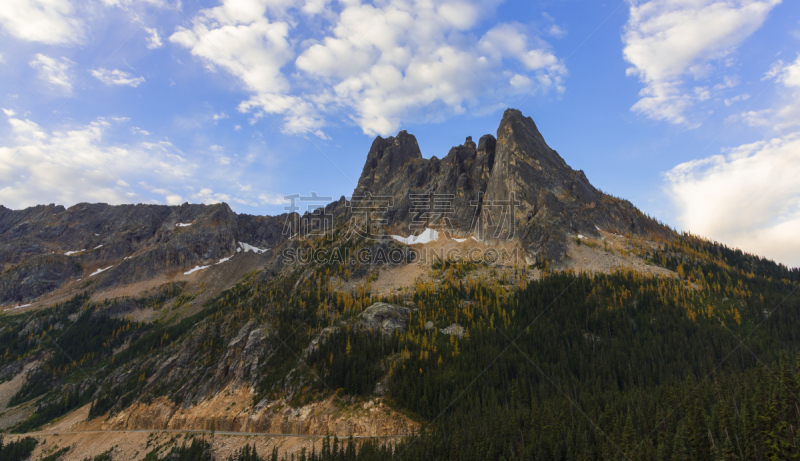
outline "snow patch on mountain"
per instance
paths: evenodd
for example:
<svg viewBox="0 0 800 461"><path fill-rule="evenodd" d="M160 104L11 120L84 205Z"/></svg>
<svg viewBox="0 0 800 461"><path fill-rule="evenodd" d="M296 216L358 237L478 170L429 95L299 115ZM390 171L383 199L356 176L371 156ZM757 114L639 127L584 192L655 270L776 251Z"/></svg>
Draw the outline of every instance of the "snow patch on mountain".
<svg viewBox="0 0 800 461"><path fill-rule="evenodd" d="M105 268L98 268L96 271L89 275L89 277L91 277L98 274L103 272L113 267L113 265Z"/></svg>
<svg viewBox="0 0 800 461"><path fill-rule="evenodd" d="M251 251L255 253L260 254L266 253L270 249L268 248L264 249L258 248L256 247L243 242L238 242L238 244L243 251L246 252Z"/></svg>
<svg viewBox="0 0 800 461"><path fill-rule="evenodd" d="M418 235L412 235L408 237L404 237L397 235L391 235L392 238L398 241L409 245L418 244L423 244L428 243L432 241L436 241L439 237L439 233L433 229L427 228Z"/></svg>
<svg viewBox="0 0 800 461"><path fill-rule="evenodd" d="M207 268L211 266L200 266L198 265L188 271L184 272L184 275L188 275L193 273Z"/></svg>

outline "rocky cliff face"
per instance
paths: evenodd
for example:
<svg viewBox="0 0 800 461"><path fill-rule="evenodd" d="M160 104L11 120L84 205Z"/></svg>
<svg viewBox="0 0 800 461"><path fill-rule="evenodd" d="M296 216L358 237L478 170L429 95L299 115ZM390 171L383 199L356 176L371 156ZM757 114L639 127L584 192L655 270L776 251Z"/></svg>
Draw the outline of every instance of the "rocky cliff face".
<svg viewBox="0 0 800 461"><path fill-rule="evenodd" d="M487 209L483 216L483 240L504 238L511 232L518 238L530 257L540 254L549 260L560 261L566 253L565 237L580 234L598 236L600 228L615 233L666 237L672 234L670 230L644 215L629 202L609 196L594 188L581 170L573 170L556 151L550 148L530 117L524 117L519 110L507 109L497 132L497 150L495 164L484 198L484 204ZM513 199L517 202L514 207L513 227L500 220L501 207L491 205Z"/></svg>
<svg viewBox="0 0 800 461"><path fill-rule="evenodd" d="M491 175L495 152L495 138L490 135L483 136L477 146L469 136L462 145L453 147L442 160L434 156L430 159L422 158L416 139L402 130L397 137L376 138L368 155L367 162L354 194L355 198L367 195L392 198L392 204L386 215L389 226L399 232L410 233L429 227L451 230L456 236L468 233L483 193Z"/></svg>
<svg viewBox="0 0 800 461"><path fill-rule="evenodd" d="M514 109L508 109L503 115L496 137L489 134L482 136L477 146L469 136L462 145L453 147L444 158L422 159L415 137L403 131L395 137L375 139L354 196L370 195L391 197L394 205L385 213L389 227L403 233L415 233L427 227L449 231L455 236L464 237L470 235L489 243L505 239L518 239L532 260L540 255L551 261L561 261L565 256L568 237L580 234L599 236L598 229L624 234L668 236L671 231L643 215L630 202L609 196L594 188L581 170L573 170L556 151L549 147L531 118Z"/></svg>
<svg viewBox="0 0 800 461"><path fill-rule="evenodd" d="M598 228L620 234L668 237L672 231L641 214L630 202L606 195L592 186L582 171L572 169L557 152L549 147L532 119L517 110L507 109L495 135L483 135L477 144L469 137L441 158L423 159L416 138L404 130L391 137L374 139L353 197L383 197L391 202L384 214L386 230L393 234L416 234L429 227L460 238L472 236L488 245L510 239L520 243L530 261L543 257L554 263L565 259L568 239L578 234L599 236ZM296 232L283 233L285 224L315 227L314 219L296 221L287 215L271 216L236 215L226 204L165 206L155 205L80 204L70 207L43 205L15 211L0 207L0 304L27 302L98 269L107 269L93 279L98 288L131 283L218 261L235 253L239 241L261 248L274 248ZM352 216L344 197L324 209L340 223Z"/></svg>
<svg viewBox="0 0 800 461"><path fill-rule="evenodd" d="M227 204L166 206L156 205L111 205L82 203L68 208L53 205L32 207L22 210L11 210L0 205L0 303L23 303L56 289L68 281L91 275L97 269L108 269L95 276L97 287L107 287L134 282L212 262L230 256L236 251L238 241L261 248L271 248L285 240L282 232L287 216L264 216L236 215Z"/></svg>

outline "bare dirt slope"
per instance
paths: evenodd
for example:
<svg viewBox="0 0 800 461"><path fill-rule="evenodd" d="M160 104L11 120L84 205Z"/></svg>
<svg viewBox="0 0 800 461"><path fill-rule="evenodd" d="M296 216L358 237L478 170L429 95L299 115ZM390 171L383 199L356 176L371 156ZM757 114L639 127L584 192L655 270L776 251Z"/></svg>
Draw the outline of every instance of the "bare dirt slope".
<svg viewBox="0 0 800 461"><path fill-rule="evenodd" d="M345 438L351 436L380 436L381 442L394 443L403 438L394 436L412 433L420 426L405 416L390 409L379 399L360 402L332 398L294 409L282 401L275 401L257 410L252 408L252 399L247 389L228 389L192 408L184 410L164 399L159 399L148 405L139 403L116 415L87 421L89 404L30 435L41 441L31 459L37 459L64 447L71 447L66 459L80 460L112 450L114 461L140 460L156 446L182 443L192 437L201 437L210 442L217 459L223 459L246 444L256 444L259 453L268 454L277 446L280 455L298 454L303 449L320 448L323 436L330 434ZM22 436L8 436L11 441Z"/></svg>
<svg viewBox="0 0 800 461"><path fill-rule="evenodd" d="M271 453L277 447L280 458L293 455L297 458L303 448L309 453L313 446L318 454L324 439L320 437L247 435L232 435L216 433L122 431L118 432L46 433L31 435L40 441L31 456L30 460L37 460L65 447L71 449L62 459L71 461L75 460L79 461L96 456L111 450L113 461L141 461L154 447L161 447L160 453L164 453L171 447L185 443L190 444L193 438L200 438L210 442L215 459L223 460L246 445L255 445L259 455L263 456ZM396 444L401 438L380 438L380 443ZM25 436L13 435L5 437L7 441L14 441Z"/></svg>

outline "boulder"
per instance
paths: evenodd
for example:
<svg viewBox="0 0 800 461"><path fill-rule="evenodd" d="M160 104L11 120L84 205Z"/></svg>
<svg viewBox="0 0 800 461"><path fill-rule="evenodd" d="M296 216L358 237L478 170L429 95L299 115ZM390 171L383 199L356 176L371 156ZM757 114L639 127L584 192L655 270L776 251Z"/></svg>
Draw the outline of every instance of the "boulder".
<svg viewBox="0 0 800 461"><path fill-rule="evenodd" d="M410 314L415 310L404 306L379 302L377 302L365 309L359 316L359 325L371 331L380 331L384 334L391 335L397 330L403 331L407 325Z"/></svg>

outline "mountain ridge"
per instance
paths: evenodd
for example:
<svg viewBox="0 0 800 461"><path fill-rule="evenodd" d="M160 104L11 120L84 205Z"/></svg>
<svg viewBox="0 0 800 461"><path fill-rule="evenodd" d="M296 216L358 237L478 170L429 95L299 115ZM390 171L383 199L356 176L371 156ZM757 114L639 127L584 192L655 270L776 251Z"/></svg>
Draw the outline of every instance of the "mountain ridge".
<svg viewBox="0 0 800 461"><path fill-rule="evenodd" d="M513 108L504 112L495 135L483 135L477 144L469 137L442 157L423 158L415 136L403 130L395 136L374 138L353 196L389 197L391 202L382 215L386 228L400 234L414 234L431 227L457 238L473 237L490 246L510 239L519 242L528 264L544 259L557 264L568 258L569 240L579 234L601 238L600 230L660 240L675 238L675 232L641 213L628 201L609 196L593 187L581 170L574 170L546 142L532 118ZM300 230L322 225L315 218L324 213L340 226L354 217L353 204L343 197L312 213L262 216L235 213L226 203L212 204L155 205L135 204L114 205L79 203L68 208L52 204L13 210L0 206L0 304L29 302L99 268L110 268L97 276L96 287L109 287L141 281L165 273L207 265L232 255L240 242L260 248L277 248Z"/></svg>
<svg viewBox="0 0 800 461"><path fill-rule="evenodd" d="M218 433L197 450L218 461L249 442L276 459L383 461L387 459L488 460L533 459L710 459L733 459L733 440L747 448L750 459L789 459L773 449L800 454L795 432L800 373L797 327L800 323L800 271L688 234L678 234L644 215L626 201L604 194L548 146L532 119L508 110L497 132L452 148L444 158L423 159L412 134L375 139L353 198L342 198L310 213L261 217L235 214L227 204L174 206L81 204L68 208L46 205L18 211L0 208L0 251L12 258L0 275L4 297L32 298L31 303L0 311L0 429L17 433L6 440L39 441L34 457L69 451L69 460L112 453L115 460L199 459L178 454L176 433L151 434L156 430L254 431L234 441ZM380 443L361 439L349 442L346 457L321 439L302 440L303 435L383 436ZM358 193L380 205L374 215L361 216ZM145 431L138 441L111 430ZM525 260L489 257L504 252L517 256L522 249ZM766 363L780 368L780 378L771 381ZM362 252L400 257L360 259ZM228 461L263 461L253 454ZM365 235L353 231L352 225L367 224Z"/></svg>

